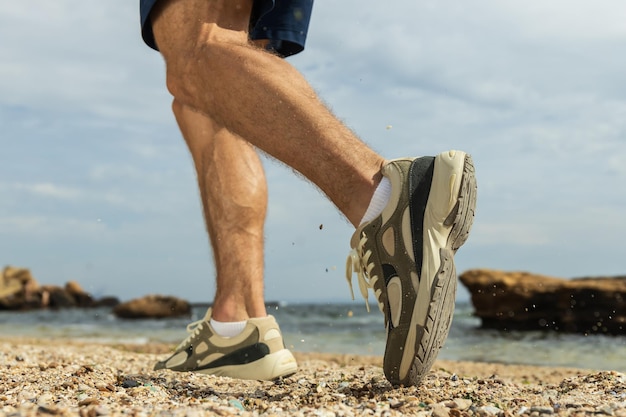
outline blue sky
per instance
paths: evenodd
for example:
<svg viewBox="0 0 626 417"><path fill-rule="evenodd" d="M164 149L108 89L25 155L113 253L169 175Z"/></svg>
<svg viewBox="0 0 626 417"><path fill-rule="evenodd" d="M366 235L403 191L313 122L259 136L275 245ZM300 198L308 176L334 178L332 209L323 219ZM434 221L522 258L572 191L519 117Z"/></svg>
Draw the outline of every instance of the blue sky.
<svg viewBox="0 0 626 417"><path fill-rule="evenodd" d="M626 3L614 0L599 3L576 0L508 2L481 0L471 2L398 0L392 4L343 0L339 2L316 2L306 52L290 60L307 78L334 112L369 144L387 158L433 154L451 148L464 149L474 156L479 184L479 201L473 234L457 256L458 272L477 267L527 271L563 277L625 274L626 150ZM111 294L126 299L150 293L172 294L193 301L209 301L214 293L212 261L202 219L191 161L170 111L171 98L164 87L164 65L160 56L140 42L137 1L119 0L99 2L26 0L0 5L0 251L0 265L28 266L40 283L61 284L73 278L96 295ZM270 205L267 225L266 298L270 300L349 300L344 274L352 229L315 188L276 162L265 158L270 190Z"/></svg>

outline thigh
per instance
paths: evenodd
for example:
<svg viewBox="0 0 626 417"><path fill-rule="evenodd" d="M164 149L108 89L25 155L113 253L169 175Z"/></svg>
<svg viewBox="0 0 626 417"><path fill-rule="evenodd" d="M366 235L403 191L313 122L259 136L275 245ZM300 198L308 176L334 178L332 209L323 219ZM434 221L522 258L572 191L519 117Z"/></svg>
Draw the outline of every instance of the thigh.
<svg viewBox="0 0 626 417"><path fill-rule="evenodd" d="M140 0L140 8L142 28L142 35L147 44L157 50L162 50L170 41L177 45L194 44L203 40L203 37L222 36L233 42L247 43L250 19L252 12L253 0Z"/></svg>

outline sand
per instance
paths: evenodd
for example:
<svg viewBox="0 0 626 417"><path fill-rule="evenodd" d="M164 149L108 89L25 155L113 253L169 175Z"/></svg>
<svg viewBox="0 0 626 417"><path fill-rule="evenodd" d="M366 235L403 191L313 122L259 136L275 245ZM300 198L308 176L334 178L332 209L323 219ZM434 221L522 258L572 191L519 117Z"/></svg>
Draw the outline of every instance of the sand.
<svg viewBox="0 0 626 417"><path fill-rule="evenodd" d="M200 416L207 415L230 416L391 416L404 415L437 416L512 416L585 415L626 417L626 376L618 372L462 362L438 361L420 387L394 388L385 380L381 367L382 358L346 355L296 353L300 368L297 374L276 382L244 381L198 374L152 371L153 362L170 352L171 346L155 345L122 346L85 343L69 340L34 340L5 338L0 340L0 416Z"/></svg>

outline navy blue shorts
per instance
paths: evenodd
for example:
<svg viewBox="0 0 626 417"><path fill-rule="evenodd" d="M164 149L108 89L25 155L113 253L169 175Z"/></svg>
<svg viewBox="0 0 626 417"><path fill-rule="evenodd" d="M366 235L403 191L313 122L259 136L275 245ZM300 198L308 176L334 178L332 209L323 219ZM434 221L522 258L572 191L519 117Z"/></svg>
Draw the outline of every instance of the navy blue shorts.
<svg viewBox="0 0 626 417"><path fill-rule="evenodd" d="M249 35L251 40L264 39L269 39L268 48L284 57L296 54L302 51L304 48L314 0L255 0L250 21ZM152 9L158 0L140 0L141 31L144 42L153 49L158 50L154 37L149 16Z"/></svg>

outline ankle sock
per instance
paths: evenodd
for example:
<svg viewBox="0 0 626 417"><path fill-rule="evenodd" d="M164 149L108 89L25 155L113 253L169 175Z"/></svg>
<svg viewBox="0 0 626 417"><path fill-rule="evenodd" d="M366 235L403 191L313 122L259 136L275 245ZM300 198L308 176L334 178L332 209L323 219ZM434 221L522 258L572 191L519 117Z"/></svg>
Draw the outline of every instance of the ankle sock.
<svg viewBox="0 0 626 417"><path fill-rule="evenodd" d="M220 322L210 318L210 324L213 329L219 336L224 337L234 337L238 335L242 332L246 325L248 321L228 322Z"/></svg>
<svg viewBox="0 0 626 417"><path fill-rule="evenodd" d="M383 177L381 181L377 187L366 211L360 223L361 224L368 222L372 220L382 213L382 211L389 201L391 194L391 183L387 177Z"/></svg>

